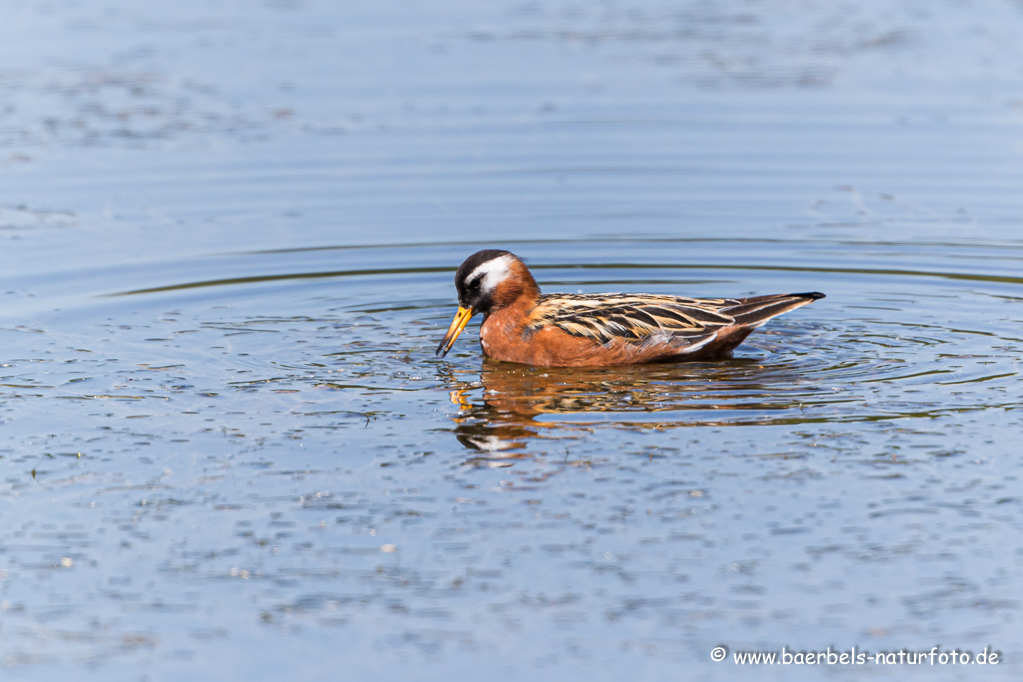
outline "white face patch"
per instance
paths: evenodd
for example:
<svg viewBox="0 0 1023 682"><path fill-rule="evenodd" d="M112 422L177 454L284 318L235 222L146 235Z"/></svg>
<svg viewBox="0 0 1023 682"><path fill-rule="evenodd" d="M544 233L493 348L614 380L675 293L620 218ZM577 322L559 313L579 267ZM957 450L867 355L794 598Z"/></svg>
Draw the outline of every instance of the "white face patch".
<svg viewBox="0 0 1023 682"><path fill-rule="evenodd" d="M510 255L504 255L481 264L473 270L465 280L467 286L479 277L480 283L481 291L485 293L489 293L501 282L511 274L511 267L514 257Z"/></svg>

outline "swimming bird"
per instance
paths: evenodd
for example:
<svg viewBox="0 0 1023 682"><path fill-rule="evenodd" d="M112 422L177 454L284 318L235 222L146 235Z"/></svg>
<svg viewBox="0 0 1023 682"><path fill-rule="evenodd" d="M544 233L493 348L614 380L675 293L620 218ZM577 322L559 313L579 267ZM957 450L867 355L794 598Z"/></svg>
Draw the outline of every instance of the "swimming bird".
<svg viewBox="0 0 1023 682"><path fill-rule="evenodd" d="M819 292L770 295L745 298L704 299L645 294L543 294L527 267L518 257L505 250L481 250L465 260L454 275L459 308L436 352L438 356L445 356L472 316L478 313L484 317L479 336L483 352L492 359L538 366L604 366L708 359L725 355L771 318L825 297Z"/></svg>

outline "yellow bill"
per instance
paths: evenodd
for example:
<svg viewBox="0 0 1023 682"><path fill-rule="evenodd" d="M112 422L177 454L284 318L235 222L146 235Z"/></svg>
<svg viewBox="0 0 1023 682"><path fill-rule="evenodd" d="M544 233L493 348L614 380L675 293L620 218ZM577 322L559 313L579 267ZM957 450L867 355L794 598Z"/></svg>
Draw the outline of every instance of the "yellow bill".
<svg viewBox="0 0 1023 682"><path fill-rule="evenodd" d="M457 338L463 330L471 317L473 313L471 309L465 308L460 306L443 339L438 346L436 353L442 357L447 354Z"/></svg>

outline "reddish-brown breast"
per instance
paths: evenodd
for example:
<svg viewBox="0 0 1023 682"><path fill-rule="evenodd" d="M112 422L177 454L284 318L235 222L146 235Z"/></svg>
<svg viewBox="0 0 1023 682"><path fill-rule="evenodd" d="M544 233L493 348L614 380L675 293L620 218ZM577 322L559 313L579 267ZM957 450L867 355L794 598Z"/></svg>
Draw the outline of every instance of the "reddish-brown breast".
<svg viewBox="0 0 1023 682"><path fill-rule="evenodd" d="M576 366L604 366L639 363L655 361L671 354L671 349L654 344L641 347L628 343L623 339L616 339L605 345L591 338L574 336L555 326L546 326L536 330L530 329L530 311L536 301L523 295L511 305L491 314L484 322L480 331L481 348L487 356L497 360L541 366L561 367Z"/></svg>

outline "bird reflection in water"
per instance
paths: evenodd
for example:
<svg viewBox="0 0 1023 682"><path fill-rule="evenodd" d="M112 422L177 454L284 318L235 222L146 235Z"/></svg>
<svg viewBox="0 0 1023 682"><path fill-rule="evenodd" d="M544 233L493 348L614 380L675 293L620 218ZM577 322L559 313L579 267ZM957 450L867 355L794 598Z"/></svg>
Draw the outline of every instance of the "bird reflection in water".
<svg viewBox="0 0 1023 682"><path fill-rule="evenodd" d="M740 423L763 423L764 411L786 410L801 405L806 396L784 395L793 391L792 374L783 368L766 369L753 359L599 368L548 368L527 366L484 359L478 382L452 379L457 388L449 393L453 402L461 407L454 420L456 437L465 447L478 453L467 463L491 467L510 466L518 459L531 458L536 452L548 449L543 441L555 439L559 442L552 452L569 449L566 439L580 438L599 425L618 423L621 427L663 429L672 427L727 424L740 409L747 418ZM595 418L596 413L605 413L603 418Z"/></svg>

